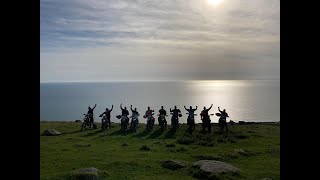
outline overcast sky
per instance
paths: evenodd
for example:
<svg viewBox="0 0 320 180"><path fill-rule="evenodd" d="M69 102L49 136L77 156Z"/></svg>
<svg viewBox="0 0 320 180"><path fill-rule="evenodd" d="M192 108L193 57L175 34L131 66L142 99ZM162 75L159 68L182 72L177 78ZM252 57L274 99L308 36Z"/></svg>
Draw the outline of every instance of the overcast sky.
<svg viewBox="0 0 320 180"><path fill-rule="evenodd" d="M226 79L280 79L280 0L220 0L219 4L210 3L206 0L66 0L40 0L40 41L41 45L40 60L40 82L83 81L109 81L132 80L203 80Z"/></svg>

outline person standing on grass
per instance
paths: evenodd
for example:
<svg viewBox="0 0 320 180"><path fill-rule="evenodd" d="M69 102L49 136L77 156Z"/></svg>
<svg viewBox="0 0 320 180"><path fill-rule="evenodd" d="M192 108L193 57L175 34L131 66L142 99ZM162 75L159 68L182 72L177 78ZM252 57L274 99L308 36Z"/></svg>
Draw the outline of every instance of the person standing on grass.
<svg viewBox="0 0 320 180"><path fill-rule="evenodd" d="M120 104L120 108L122 111L122 117L123 115L126 119L127 124L129 125L129 117L128 119L129 112L126 107L122 108L122 103Z"/></svg>
<svg viewBox="0 0 320 180"><path fill-rule="evenodd" d="M188 124L190 128L188 129L190 130L195 129L195 126L194 113L197 109L197 105L195 109L194 108L193 110L191 105L189 109L186 108L186 106L184 106L185 109L188 113L189 114L187 120L187 126Z"/></svg>
<svg viewBox="0 0 320 180"><path fill-rule="evenodd" d="M208 112L209 111L210 111L213 105L212 103L210 107L211 108L206 109L206 108L205 106L200 115L201 116L202 124L202 131L205 132L205 129L208 128L208 132L211 133L211 123L210 116Z"/></svg>
<svg viewBox="0 0 320 180"><path fill-rule="evenodd" d="M160 126L161 126L163 122L164 128L165 130L167 127L167 122L165 116L167 115L166 111L162 105L160 111L159 109L159 114L158 121Z"/></svg>
<svg viewBox="0 0 320 180"><path fill-rule="evenodd" d="M226 127L226 131L228 131L228 126L226 120L227 117L229 117L228 114L225 109L222 111L221 112L220 107L218 107L218 110L220 113L221 114L219 120L220 132L223 132L224 128L225 127Z"/></svg>
<svg viewBox="0 0 320 180"><path fill-rule="evenodd" d="M104 112L98 117L102 117L104 113L106 115L108 126L109 124L109 129L111 129L111 115L110 114L113 109L113 104L112 107L110 110L107 108L106 107L105 112Z"/></svg>
<svg viewBox="0 0 320 180"><path fill-rule="evenodd" d="M179 115L181 115L181 113L180 109L177 109L177 106L174 106L174 109L171 109L170 107L170 112L172 112L171 124L177 127L178 129L179 127Z"/></svg>
<svg viewBox="0 0 320 180"><path fill-rule="evenodd" d="M87 112L89 119L90 127L92 127L90 126L94 124L94 121L93 116L94 118L93 113L94 108L95 110L96 105L95 103L95 105L92 109L89 105L88 110L88 112Z"/></svg>
<svg viewBox="0 0 320 180"><path fill-rule="evenodd" d="M132 105L131 104L130 108L132 112L132 120L131 118L130 128L132 128L133 121L136 115L136 117L138 122L138 118L137 118L139 115L138 110L137 112L137 108L132 109Z"/></svg>

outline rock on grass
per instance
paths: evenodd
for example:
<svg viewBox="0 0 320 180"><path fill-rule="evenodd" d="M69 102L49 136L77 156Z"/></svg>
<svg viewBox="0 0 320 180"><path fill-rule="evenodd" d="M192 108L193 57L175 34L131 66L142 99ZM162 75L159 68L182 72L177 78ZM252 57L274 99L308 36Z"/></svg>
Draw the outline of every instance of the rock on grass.
<svg viewBox="0 0 320 180"><path fill-rule="evenodd" d="M163 160L165 161L161 161L161 163L162 167L173 170L176 170L187 166L188 164L187 162L175 160Z"/></svg>
<svg viewBox="0 0 320 180"><path fill-rule="evenodd" d="M214 160L202 160L195 162L193 165L194 168L198 169L194 175L194 177L200 178L213 179L224 179L224 176L234 176L239 175L241 171L237 168L233 166L223 162Z"/></svg>
<svg viewBox="0 0 320 180"><path fill-rule="evenodd" d="M47 129L49 130L45 130L42 134L42 136L55 136L60 135L62 134L58 131L54 129Z"/></svg>
<svg viewBox="0 0 320 180"><path fill-rule="evenodd" d="M89 167L91 168L83 168L72 172L71 175L71 179L82 180L97 180L104 179L109 176L109 174L108 172L99 170L93 167Z"/></svg>
<svg viewBox="0 0 320 180"><path fill-rule="evenodd" d="M151 148L145 145L143 145L140 149L140 150L145 151L151 151Z"/></svg>

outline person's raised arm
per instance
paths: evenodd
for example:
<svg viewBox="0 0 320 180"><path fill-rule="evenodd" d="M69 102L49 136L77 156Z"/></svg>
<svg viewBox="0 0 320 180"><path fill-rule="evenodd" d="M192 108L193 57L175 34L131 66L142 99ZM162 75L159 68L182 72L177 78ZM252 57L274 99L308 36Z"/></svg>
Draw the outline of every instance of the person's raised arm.
<svg viewBox="0 0 320 180"><path fill-rule="evenodd" d="M185 107L187 106L184 106L185 110L187 111L189 110Z"/></svg>
<svg viewBox="0 0 320 180"><path fill-rule="evenodd" d="M208 111L212 108L213 104L212 103L209 109L208 107Z"/></svg>
<svg viewBox="0 0 320 180"><path fill-rule="evenodd" d="M219 112L222 113L222 110L221 112L220 107L218 107Z"/></svg>
<svg viewBox="0 0 320 180"><path fill-rule="evenodd" d="M95 106L93 108L94 110L97 104L95 104Z"/></svg>
<svg viewBox="0 0 320 180"><path fill-rule="evenodd" d="M122 102L120 105L120 109L123 110L122 106Z"/></svg>
<svg viewBox="0 0 320 180"><path fill-rule="evenodd" d="M130 108L133 113L133 111L132 106L131 104Z"/></svg>
<svg viewBox="0 0 320 180"><path fill-rule="evenodd" d="M106 113L107 112L104 112L98 116L101 117L102 117L104 113L105 115Z"/></svg>
<svg viewBox="0 0 320 180"><path fill-rule="evenodd" d="M170 112L172 112L171 108L170 107Z"/></svg>
<svg viewBox="0 0 320 180"><path fill-rule="evenodd" d="M112 107L110 110L110 113L113 109L113 104Z"/></svg>
<svg viewBox="0 0 320 180"><path fill-rule="evenodd" d="M196 111L198 107L199 106L195 106L197 107L193 110Z"/></svg>

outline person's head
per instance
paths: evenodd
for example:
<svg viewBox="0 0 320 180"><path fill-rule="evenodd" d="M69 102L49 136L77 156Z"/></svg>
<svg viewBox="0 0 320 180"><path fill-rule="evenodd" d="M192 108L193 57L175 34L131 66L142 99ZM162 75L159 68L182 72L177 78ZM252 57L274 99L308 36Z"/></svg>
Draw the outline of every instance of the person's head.
<svg viewBox="0 0 320 180"><path fill-rule="evenodd" d="M223 108L223 112L226 112L225 108L224 110Z"/></svg>
<svg viewBox="0 0 320 180"><path fill-rule="evenodd" d="M109 111L109 109L107 108L104 110Z"/></svg>
<svg viewBox="0 0 320 180"><path fill-rule="evenodd" d="M206 107L202 108L205 110L206 110Z"/></svg>
<svg viewBox="0 0 320 180"><path fill-rule="evenodd" d="M163 109L163 106L161 106L161 109Z"/></svg>
<svg viewBox="0 0 320 180"><path fill-rule="evenodd" d="M128 110L126 109L128 108L124 107L125 110Z"/></svg>
<svg viewBox="0 0 320 180"><path fill-rule="evenodd" d="M137 108L135 108L134 111L137 111Z"/></svg>
<svg viewBox="0 0 320 180"><path fill-rule="evenodd" d="M192 106L190 106L190 109L192 109Z"/></svg>
<svg viewBox="0 0 320 180"><path fill-rule="evenodd" d="M176 105L175 107L174 105L174 109L177 109Z"/></svg>
<svg viewBox="0 0 320 180"><path fill-rule="evenodd" d="M90 110L91 108L89 105L88 109Z"/></svg>
<svg viewBox="0 0 320 180"><path fill-rule="evenodd" d="M148 107L148 110L150 110L150 107Z"/></svg>

